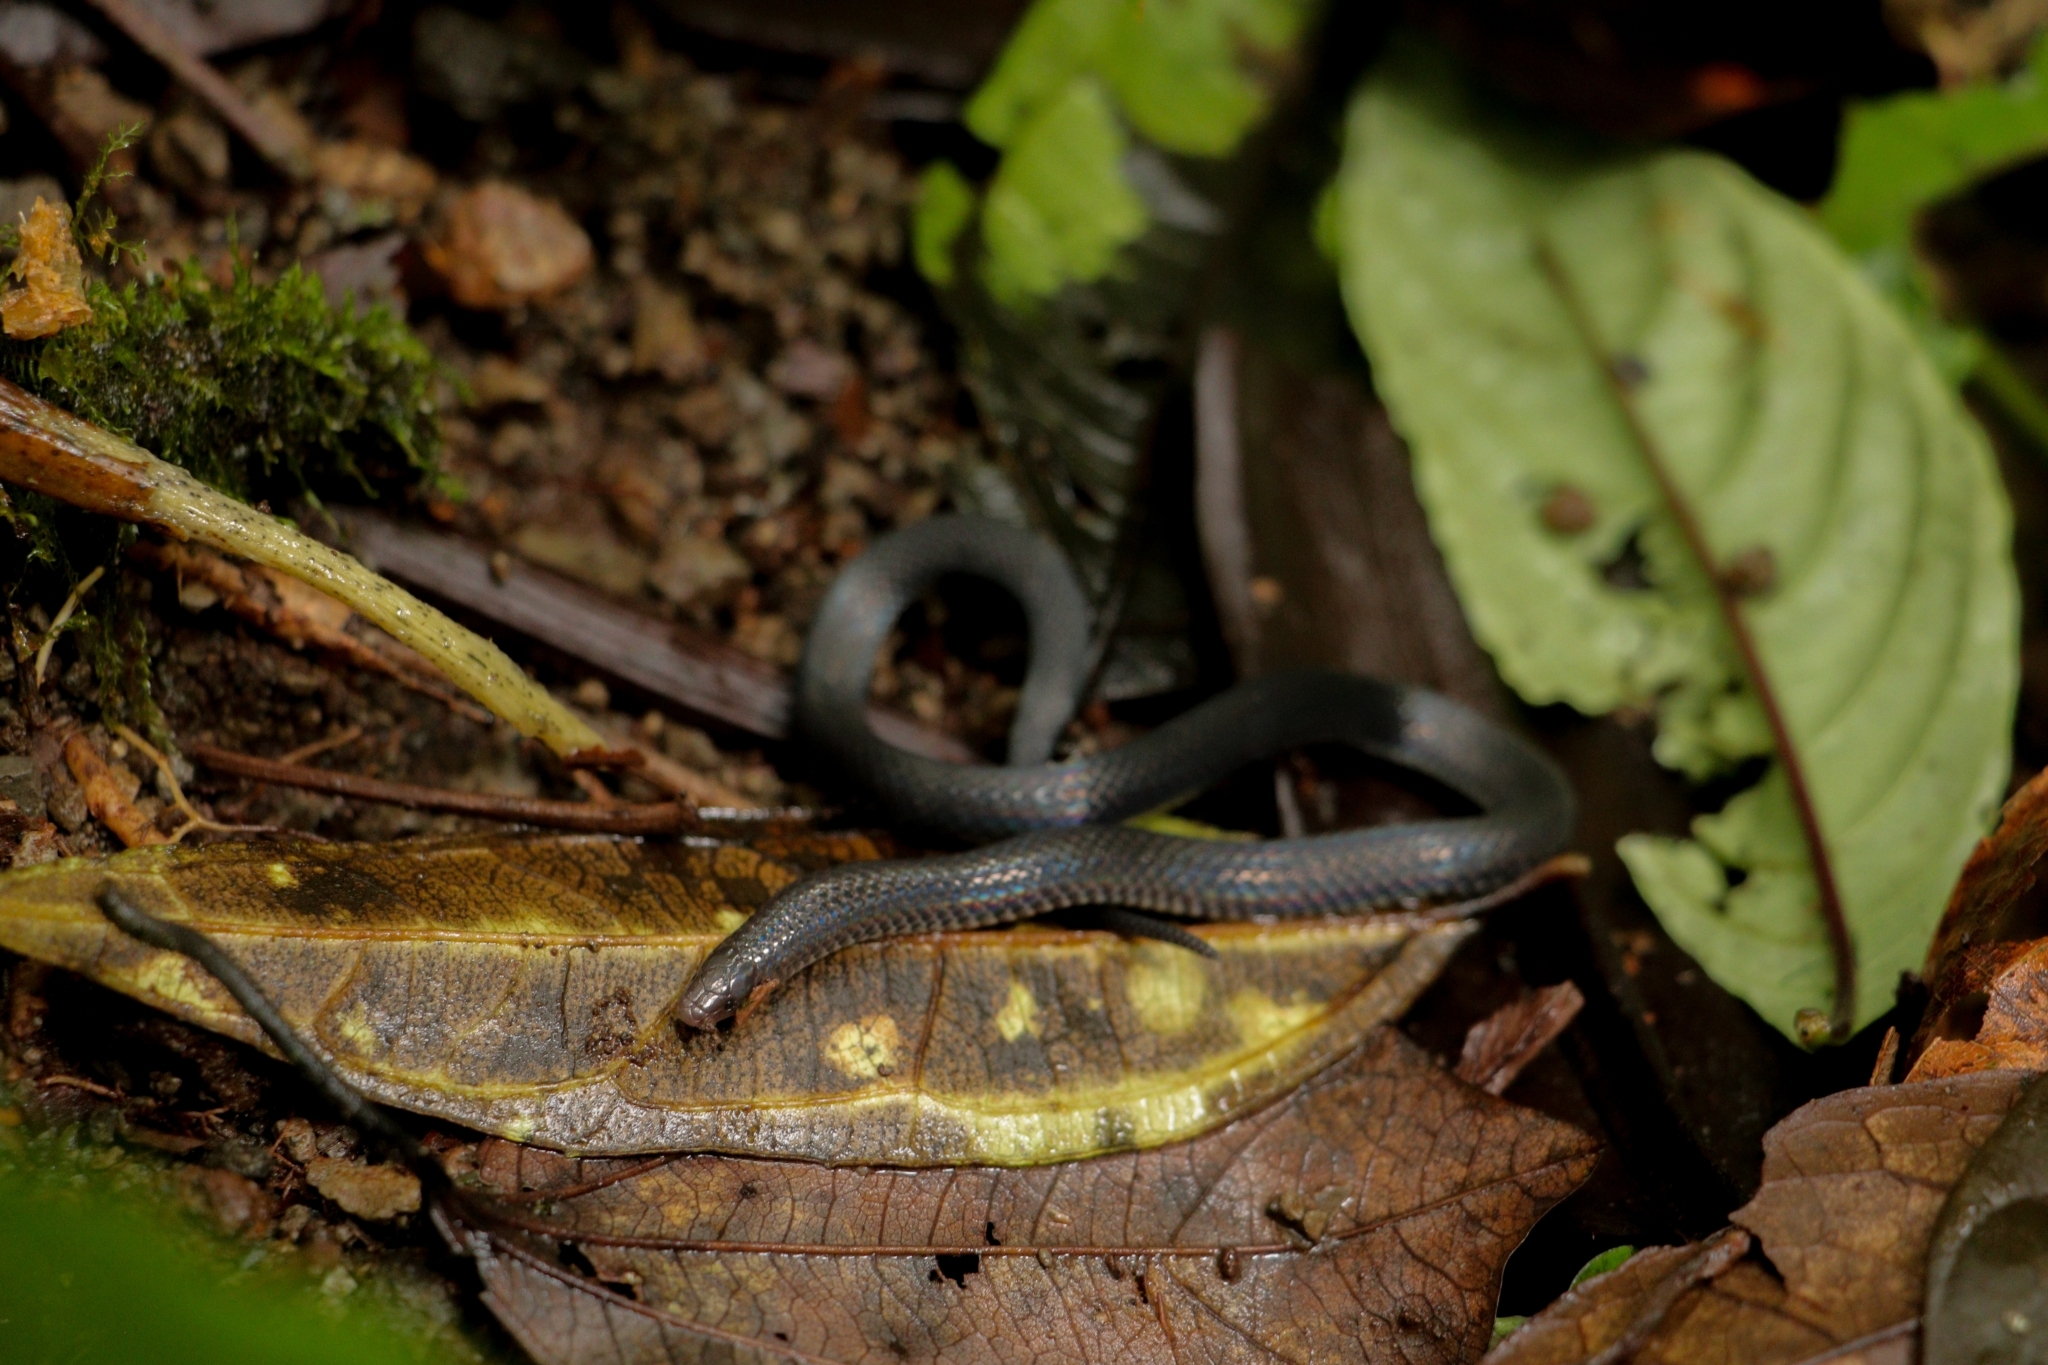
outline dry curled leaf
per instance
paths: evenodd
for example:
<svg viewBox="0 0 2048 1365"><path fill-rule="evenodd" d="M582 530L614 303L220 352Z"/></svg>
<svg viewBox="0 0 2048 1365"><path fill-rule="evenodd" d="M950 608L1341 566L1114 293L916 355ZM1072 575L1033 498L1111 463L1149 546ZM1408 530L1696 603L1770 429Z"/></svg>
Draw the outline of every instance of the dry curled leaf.
<svg viewBox="0 0 2048 1365"><path fill-rule="evenodd" d="M67 766L83 791L88 809L128 847L165 844L172 841L133 803L138 787L133 772L118 771L96 750L84 731L75 731L66 740L62 750Z"/></svg>
<svg viewBox="0 0 2048 1365"><path fill-rule="evenodd" d="M1535 1056L1570 1025L1585 1001L1576 985L1569 981L1526 992L1469 1028L1455 1072L1460 1079L1497 1095L1502 1094Z"/></svg>
<svg viewBox="0 0 2048 1365"><path fill-rule="evenodd" d="M1913 1358L1929 1241L1948 1192L1999 1124L2025 1078L2009 1071L1847 1091L1810 1102L1767 1133L1762 1186L1718 1241L1645 1252L1614 1273L1589 1282L1540 1314L1488 1356L1488 1365L1575 1365L1580 1361L1707 1362L1783 1365L1812 1361L1904 1365ZM1746 1233L1754 1235L1758 1256L1711 1256Z"/></svg>
<svg viewBox="0 0 2048 1365"><path fill-rule="evenodd" d="M1918 1081L1992 1070L2048 1071L2048 939L2023 944L1992 944L1966 949L1958 955L1927 1012L1934 1035L1927 1040L1906 1079ZM1973 1018L1976 1026L1964 1037L1939 1036L1944 1027L1967 1029Z"/></svg>
<svg viewBox="0 0 2048 1365"><path fill-rule="evenodd" d="M1999 1068L2048 1070L2048 952L2048 941L2024 942L2029 902L2048 851L2048 771L2036 776L2007 799L1997 829L1978 843L1955 886L1927 958L1924 975L1930 986L1930 1000L1906 1053L1911 1060L1910 1081Z"/></svg>
<svg viewBox="0 0 2048 1365"><path fill-rule="evenodd" d="M71 230L70 214L64 206L50 204L39 195L20 228L19 251L9 271L23 286L0 300L0 326L8 337L20 340L41 338L91 320L92 310L84 294L83 262Z"/></svg>
<svg viewBox="0 0 2048 1365"><path fill-rule="evenodd" d="M670 1009L708 948L805 867L878 852L860 836L803 836L736 844L636 842L605 837L453 838L398 844L151 849L0 875L0 946L79 972L200 1025L255 1043L258 1031L203 969L113 931L92 901L109 880L149 913L204 930L253 974L296 1027L372 1098L524 1142L589 1154L697 1150L911 1165L1036 1163L1179 1141L1263 1105L1354 1048L1368 1029L1403 1012L1471 931L1470 923L1404 915L1203 927L1217 961L1168 944L1042 926L902 939L852 948L804 973L728 1033L678 1029Z"/></svg>
<svg viewBox="0 0 2048 1365"><path fill-rule="evenodd" d="M2043 859L2048 857L2048 772L2044 770L2006 800L1996 830L1979 841L1960 873L1928 953L1923 974L1931 984L1942 979L1956 955L1969 947L2009 937L2008 920L2037 881Z"/></svg>
<svg viewBox="0 0 2048 1365"><path fill-rule="evenodd" d="M1163 1362L1167 1360L1449 1362L1473 1359L1490 1332L1501 1264L1539 1216L1591 1172L1598 1144L1578 1130L1461 1085L1391 1028L1374 1029L1354 1052L1274 1104L1186 1144L1035 1169L842 1170L812 1164L696 1156L644 1165L554 1162L519 1230L469 1231L492 1309L542 1365L648 1365L684 1360Z"/></svg>
<svg viewBox="0 0 2048 1365"><path fill-rule="evenodd" d="M419 1177L402 1166L391 1164L373 1164L350 1158L315 1156L306 1164L306 1182L351 1215L374 1221L386 1220L419 1210L422 1201Z"/></svg>

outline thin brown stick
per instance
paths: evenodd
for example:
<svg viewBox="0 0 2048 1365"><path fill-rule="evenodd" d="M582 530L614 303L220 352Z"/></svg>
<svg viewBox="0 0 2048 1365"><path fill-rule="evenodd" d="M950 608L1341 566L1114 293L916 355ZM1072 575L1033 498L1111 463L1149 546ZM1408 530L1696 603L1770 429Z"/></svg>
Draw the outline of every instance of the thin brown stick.
<svg viewBox="0 0 2048 1365"><path fill-rule="evenodd" d="M301 746L278 757L277 761L289 763L302 764L319 755L352 744L365 733L361 724L352 724L330 736Z"/></svg>
<svg viewBox="0 0 2048 1365"><path fill-rule="evenodd" d="M1831 859L1799 755L1742 610L1740 596L1724 574L1687 499L1680 490L1634 402L1616 356L1608 354L1553 249L1539 237L1537 255L1583 343L1595 355L1618 408L1685 541L1706 574L1768 724L1779 763L1784 770L1814 872L1835 969L1835 1001L1829 1030L1836 1041L1846 1040L1853 1029L1857 986L1855 945L1840 898Z"/></svg>
<svg viewBox="0 0 2048 1365"><path fill-rule="evenodd" d="M482 793L469 793L396 782L248 755L194 740L184 745L188 756L214 770L254 780L369 801L508 822L588 832L633 835L664 834L700 830L704 824L695 810L680 802L622 804L611 806Z"/></svg>
<svg viewBox="0 0 2048 1365"><path fill-rule="evenodd" d="M144 7L127 0L92 0L93 5L142 49L161 63L174 78L201 98L221 120L236 131L277 170L293 180L308 179L310 149L299 132L265 116L242 96L214 67L182 45Z"/></svg>

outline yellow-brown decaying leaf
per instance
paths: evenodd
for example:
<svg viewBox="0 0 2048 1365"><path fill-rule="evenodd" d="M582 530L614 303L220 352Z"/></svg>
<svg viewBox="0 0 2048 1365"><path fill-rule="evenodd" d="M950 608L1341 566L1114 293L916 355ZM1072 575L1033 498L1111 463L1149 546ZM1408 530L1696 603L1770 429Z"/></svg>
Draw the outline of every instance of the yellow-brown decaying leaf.
<svg viewBox="0 0 2048 1365"><path fill-rule="evenodd" d="M1732 1218L1755 1238L1760 1256L1734 1260L1699 1283L1672 1282L1700 1264L1703 1245L1655 1249L1550 1306L1488 1356L1486 1365L1578 1365L1628 1339L1633 1349L1619 1354L1633 1362L1742 1362L1746 1365L1790 1365L1810 1361L1905 1365L1914 1358L1928 1243L1948 1192L2003 1118L2026 1077L2015 1072L1989 1072L1959 1078L1846 1091L1810 1102L1766 1134L1763 1180L1756 1196ZM1658 1296L1667 1284L1681 1292Z"/></svg>
<svg viewBox="0 0 2048 1365"><path fill-rule="evenodd" d="M63 205L51 205L39 196L20 227L19 251L9 271L23 286L0 299L0 327L10 339L38 339L89 321L93 313L85 295L82 257L72 236L69 212Z"/></svg>
<svg viewBox="0 0 2048 1365"><path fill-rule="evenodd" d="M1589 1174L1599 1147L1586 1133L1462 1085L1392 1028L1377 1028L1349 1055L1272 1104L1183 1145L1033 1169L851 1170L788 1162L691 1156L648 1165L556 1162L542 1177L497 1186L528 1201L507 1226L470 1234L492 1309L542 1365L668 1365L674 1361L997 1362L1363 1361L1405 1365L1472 1360L1489 1335L1503 1262L1542 1213ZM564 1243L580 1251L589 1276L565 1267Z"/></svg>
<svg viewBox="0 0 2048 1365"><path fill-rule="evenodd" d="M199 966L129 939L104 922L92 898L111 879L148 912L202 929L245 966L346 1077L376 1099L524 1142L591 1154L692 1150L901 1165L1030 1164L1180 1141L1270 1101L1352 1049L1371 1026L1401 1014L1471 931L1469 923L1386 916L1202 928L1218 961L1167 944L1040 927L902 939L852 948L803 973L726 1034L678 1029L669 1010L708 948L807 865L875 852L854 836L670 844L593 837L466 837L386 845L216 845L201 849L135 849L100 862L73 861L0 875L0 946L83 974L200 1025L255 1043L258 1031Z"/></svg>

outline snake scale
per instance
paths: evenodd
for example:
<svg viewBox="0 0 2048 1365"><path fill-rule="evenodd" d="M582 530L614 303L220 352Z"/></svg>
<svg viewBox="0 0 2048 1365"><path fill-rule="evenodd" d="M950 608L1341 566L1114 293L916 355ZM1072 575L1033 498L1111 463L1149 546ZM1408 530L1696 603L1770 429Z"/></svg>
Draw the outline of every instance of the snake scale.
<svg viewBox="0 0 2048 1365"><path fill-rule="evenodd" d="M943 515L880 538L837 577L821 604L798 670L794 717L797 735L829 753L903 825L982 846L934 857L837 865L788 886L714 948L685 990L678 1015L689 1026L711 1028L814 962L852 944L892 935L997 925L1077 906L1121 907L1197 920L1280 918L1368 911L1421 900L1462 899L1495 890L1563 848L1574 824L1574 795L1559 768L1520 737L1461 705L1423 689L1333 672L1267 674L1241 683L1119 749L1057 763L1047 761L1087 679L1091 611L1059 551L1024 530L980 519ZM874 660L902 612L947 573L977 574L1010 589L1025 607L1030 657L1005 765L960 765L914 756L875 737L865 719ZM1244 766L1316 742L1343 744L1441 783L1473 803L1476 815L1249 843L1166 836L1117 823L1191 796Z"/></svg>

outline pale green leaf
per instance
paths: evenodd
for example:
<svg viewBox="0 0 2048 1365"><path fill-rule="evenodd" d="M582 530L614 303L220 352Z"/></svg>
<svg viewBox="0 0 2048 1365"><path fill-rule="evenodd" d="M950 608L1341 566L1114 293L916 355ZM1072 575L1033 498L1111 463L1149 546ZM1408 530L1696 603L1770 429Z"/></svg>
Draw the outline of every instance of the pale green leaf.
<svg viewBox="0 0 2048 1365"><path fill-rule="evenodd" d="M1272 98L1270 78L1250 68L1246 53L1261 53L1270 61L1293 46L1312 8L1301 0L1140 0L1125 5L1104 47L1103 71L1132 125L1159 148L1191 156L1222 157L1233 152L1244 135L1265 116Z"/></svg>
<svg viewBox="0 0 2048 1365"><path fill-rule="evenodd" d="M1036 0L1017 24L990 73L963 110L962 120L975 136L994 147L1005 148L1027 120L1065 91L1075 76L1096 69L1112 29L1127 0Z"/></svg>
<svg viewBox="0 0 2048 1365"><path fill-rule="evenodd" d="M954 276L953 245L971 221L975 205L975 191L954 164L941 160L928 167L920 177L918 197L912 221L913 259L924 277L942 287L951 283Z"/></svg>
<svg viewBox="0 0 2048 1365"><path fill-rule="evenodd" d="M1522 697L1599 714L1628 705L1656 711L1659 760L1697 777L1771 751L1770 734L1705 572L1687 548L1623 405L1623 392L1719 564L1768 552L1770 584L1742 607L1809 787L1857 951L1859 1025L1886 1010L1899 971L1917 967L1954 876L2003 792L2016 683L2017 610L2008 513L1984 440L1900 319L1804 213L1704 152L1615 149L1492 108L1431 51L1401 47L1366 81L1350 112L1338 210L1344 294L1391 412L1413 446L1418 489L1475 633ZM1774 762L1770 777L1682 841L1631 837L1621 851L1650 907L1707 971L1789 1035L1799 1008L1831 1009L1831 970L1804 842ZM1592 513L1584 531L1551 530L1542 509L1563 488Z"/></svg>
<svg viewBox="0 0 2048 1365"><path fill-rule="evenodd" d="M1092 77L1079 76L1018 130L988 190L983 211L983 238L987 253L983 277L991 295L1010 307L1054 292L1066 283L1096 281L1111 270L1117 251L1142 235L1150 219L1145 204L1124 178L1121 163L1130 142L1102 85Z"/></svg>

